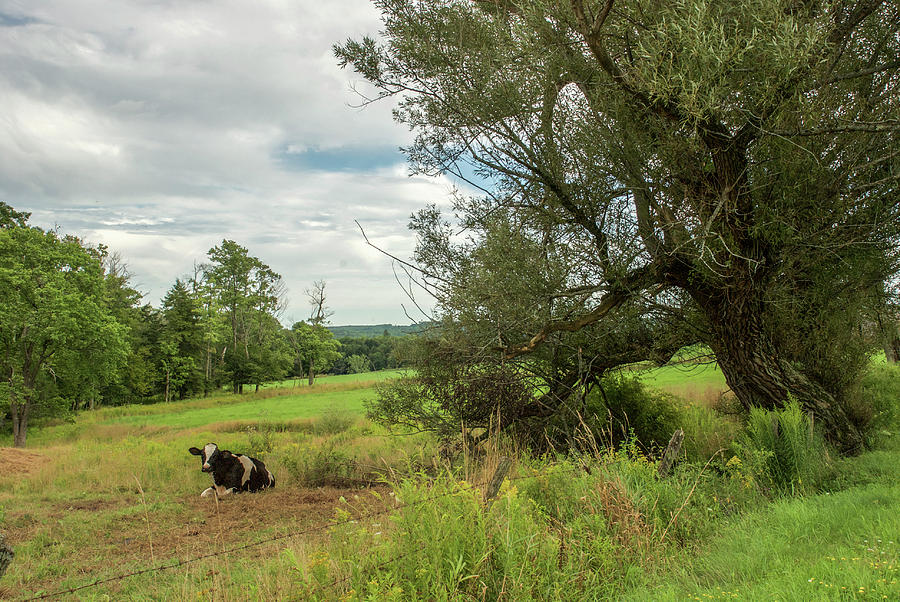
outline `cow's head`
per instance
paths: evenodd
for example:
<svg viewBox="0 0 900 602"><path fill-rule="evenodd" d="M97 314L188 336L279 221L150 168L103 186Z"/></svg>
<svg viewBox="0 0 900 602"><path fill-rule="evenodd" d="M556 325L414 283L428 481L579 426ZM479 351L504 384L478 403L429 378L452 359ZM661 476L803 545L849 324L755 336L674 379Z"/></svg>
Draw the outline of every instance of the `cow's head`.
<svg viewBox="0 0 900 602"><path fill-rule="evenodd" d="M202 450L192 446L189 450L191 454L201 456L202 462L202 466L201 470L204 472L212 472L214 469L215 463L220 459L231 455L228 451L219 450L215 443L208 443Z"/></svg>

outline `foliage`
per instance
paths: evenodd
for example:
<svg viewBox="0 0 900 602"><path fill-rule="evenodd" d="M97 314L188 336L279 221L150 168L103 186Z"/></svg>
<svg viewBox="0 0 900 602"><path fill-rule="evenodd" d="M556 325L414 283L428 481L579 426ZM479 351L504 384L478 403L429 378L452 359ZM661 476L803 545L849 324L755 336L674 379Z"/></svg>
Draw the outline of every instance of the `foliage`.
<svg viewBox="0 0 900 602"><path fill-rule="evenodd" d="M392 324L379 324L375 325L361 325L327 326L334 335L339 340L352 338L357 339L375 339L387 335L394 337L398 337L418 333L428 325L426 324L396 325Z"/></svg>
<svg viewBox="0 0 900 602"><path fill-rule="evenodd" d="M586 399L585 416L589 428L600 440L617 447L626 441L633 440L645 450L657 451L665 447L677 428L682 427L680 402L673 396L660 391L646 388L638 378L613 375L603 379L600 384Z"/></svg>
<svg viewBox="0 0 900 602"><path fill-rule="evenodd" d="M359 354L355 354L347 357L346 359L350 373L359 373L371 371L372 364L368 357Z"/></svg>
<svg viewBox="0 0 900 602"><path fill-rule="evenodd" d="M682 448L686 461L696 463L703 463L713 458L716 454L729 449L732 443L738 436L743 426L737 418L733 416L724 415L713 409L699 405L689 405L681 410L679 425L684 431L685 435Z"/></svg>
<svg viewBox="0 0 900 602"><path fill-rule="evenodd" d="M393 424L436 432L444 439L459 433L461 428L472 431L477 441L486 438L491 431L506 431L536 451L551 443L559 449L567 447L580 424L579 411L583 416L586 395L597 387L606 371L623 361L645 359L649 354L663 361L679 347L665 333L672 334L667 326L622 313L623 321L612 330L599 331L593 327L558 338L527 357L507 360L493 347L490 323L455 322L447 319L417 337L403 339L395 350L399 361L415 369L407 378L379 387L378 396L370 405L370 417L385 425Z"/></svg>
<svg viewBox="0 0 900 602"><path fill-rule="evenodd" d="M221 245L208 250L210 263L203 268L203 278L209 285L211 295L222 310L222 316L228 326L228 342L222 353L225 367L235 393L241 392L244 384L253 383L258 385L266 378L272 378L273 369L286 365L285 346L278 344L281 329L275 316L281 310L284 287L280 276L258 258L250 256L247 249L230 240L223 240Z"/></svg>
<svg viewBox="0 0 900 602"><path fill-rule="evenodd" d="M330 331L324 326L320 324L311 324L304 321L294 323L289 333L290 344L294 354L295 374L303 374L305 368L311 386L315 374L327 372L333 363L342 358L339 350L341 346L340 342L334 339Z"/></svg>
<svg viewBox="0 0 900 602"><path fill-rule="evenodd" d="M860 404L865 404L872 410L872 418L869 424L868 436L872 447L880 440L900 435L900 364L876 364L868 369L862 380L859 392Z"/></svg>
<svg viewBox="0 0 900 602"><path fill-rule="evenodd" d="M399 425L406 428L435 432L440 439L448 439L459 434L461 428L482 430L481 438L486 437L487 429L493 424L499 430L514 424L537 408L534 396L534 386L528 382L528 376L514 367L492 364L473 364L459 357L460 350L446 338L438 339L422 336L408 340L407 349L417 353L416 374L378 385L376 398L366 405L370 419L389 427Z"/></svg>
<svg viewBox="0 0 900 602"><path fill-rule="evenodd" d="M164 322L161 349L161 366L165 381L165 401L170 400L170 390L176 393L179 399L183 399L189 394L200 390L202 378L200 368L202 335L199 302L191 293L186 284L177 278L175 283L162 300L162 315Z"/></svg>
<svg viewBox="0 0 900 602"><path fill-rule="evenodd" d="M19 225L0 229L0 364L15 435L15 446L25 446L29 416L43 409L58 411L61 394L78 401L99 396L101 387L115 379L128 351L127 328L117 322L109 309L104 276L99 257L74 237L61 237L55 232Z"/></svg>
<svg viewBox="0 0 900 602"><path fill-rule="evenodd" d="M291 454L285 455L280 458L279 465L285 468L293 480L302 487L319 487L329 485L340 485L348 480L352 482L356 473L356 467L346 453L336 448L333 442L329 442L323 445L313 448L297 449Z"/></svg>
<svg viewBox="0 0 900 602"><path fill-rule="evenodd" d="M331 373L338 374L360 372L371 370L380 370L396 368L401 364L396 354L397 348L402 344L397 337L383 335L375 337L343 337L338 339L341 345L342 357L334 363L331 369ZM355 360L359 362L364 360L368 362L368 367L357 371L351 364L351 359L354 355L362 359ZM354 367L359 369L363 365L358 365Z"/></svg>
<svg viewBox="0 0 900 602"><path fill-rule="evenodd" d="M383 96L398 99L395 117L415 131L415 142L407 150L414 172L455 174L485 191L481 198L456 198L457 224L446 221L434 207L415 214L411 225L420 240L415 256L424 286L435 294L440 319L456 323L476 341L470 346L510 360L528 354L574 361L608 356L593 349L621 326L639 331L632 318L688 332L711 347L741 405L776 407L791 393L814 414L829 438L847 453L861 450L863 423L848 402L869 343L862 328L899 265L900 205L896 204L898 80L896 73L898 6L883 0L852 5L818 1L787 7L783 1L727 2L646 0L623 5L575 0L552 2L394 0L377 3L385 21L381 37L350 40L333 48L341 65L355 69ZM571 336L592 327L594 337Z"/></svg>
<svg viewBox="0 0 900 602"><path fill-rule="evenodd" d="M760 408L751 409L745 433L734 445L735 451L744 466L749 469L760 486L767 490L783 494L814 490L823 473L827 452L821 438L814 430L809 418L796 400L790 399L782 409L768 411Z"/></svg>

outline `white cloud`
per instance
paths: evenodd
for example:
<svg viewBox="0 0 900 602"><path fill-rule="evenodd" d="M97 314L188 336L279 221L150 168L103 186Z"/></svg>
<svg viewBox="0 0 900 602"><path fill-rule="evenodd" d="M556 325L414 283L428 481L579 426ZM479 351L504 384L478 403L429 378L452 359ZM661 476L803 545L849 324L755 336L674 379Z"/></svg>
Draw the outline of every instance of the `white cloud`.
<svg viewBox="0 0 900 602"><path fill-rule="evenodd" d="M429 202L445 202L451 186L443 179L409 178L396 147L410 142L408 130L392 121L388 102L359 109L349 106L360 101L350 88L360 78L338 68L330 47L350 37L377 33L381 26L376 9L367 0L231 1L52 0L0 1L0 55L0 157L0 198L18 209L33 212L32 223L61 229L109 246L123 255L138 285L155 304L171 284L224 238L233 238L284 276L293 303L288 311L300 319L307 313L302 291L315 280L326 279L335 323L405 321L400 305L406 299L395 282L389 261L364 243L354 221L359 219L374 242L405 258L415 244L405 227L411 212Z"/></svg>

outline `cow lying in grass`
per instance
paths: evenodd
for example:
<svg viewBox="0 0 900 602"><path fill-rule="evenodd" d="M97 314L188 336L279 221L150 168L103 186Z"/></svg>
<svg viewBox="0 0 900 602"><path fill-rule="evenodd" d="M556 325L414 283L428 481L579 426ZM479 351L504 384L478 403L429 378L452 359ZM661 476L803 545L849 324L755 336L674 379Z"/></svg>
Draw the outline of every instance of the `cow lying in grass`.
<svg viewBox="0 0 900 602"><path fill-rule="evenodd" d="M209 443L202 450L195 447L189 449L190 454L202 456L202 471L212 473L214 485L201 493L201 498L215 495L222 497L231 493L238 493L244 491L254 492L266 488L275 486L275 478L262 461L240 454L234 454L227 450L219 450L215 443Z"/></svg>

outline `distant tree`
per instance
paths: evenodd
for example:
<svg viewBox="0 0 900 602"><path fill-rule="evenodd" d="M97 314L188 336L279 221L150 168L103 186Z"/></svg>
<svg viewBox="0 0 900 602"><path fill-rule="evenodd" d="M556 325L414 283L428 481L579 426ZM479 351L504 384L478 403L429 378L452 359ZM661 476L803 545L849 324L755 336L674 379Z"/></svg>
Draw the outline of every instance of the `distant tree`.
<svg viewBox="0 0 900 602"><path fill-rule="evenodd" d="M162 300L162 310L163 324L160 360L164 386L164 399L168 402L173 392L182 400L189 394L199 389L201 381L200 364L202 353L202 333L200 323L200 312L197 299L192 295L186 283L177 278L175 283Z"/></svg>
<svg viewBox="0 0 900 602"><path fill-rule="evenodd" d="M312 385L316 374L326 372L334 362L341 358L340 350L340 343L334 339L332 333L322 325L310 324L304 321L299 321L292 326L290 334L290 341L294 351L299 370L306 370L309 385Z"/></svg>
<svg viewBox="0 0 900 602"><path fill-rule="evenodd" d="M0 201L0 228L25 227L27 222L31 215L31 212L19 212L5 202Z"/></svg>
<svg viewBox="0 0 900 602"><path fill-rule="evenodd" d="M96 253L87 250L77 238L58 236L56 232L16 225L0 229L0 369L13 423L14 446L25 447L29 418L38 410L59 408L58 383L70 380L99 384L112 378L128 356L127 328L117 322L109 308L102 265Z"/></svg>
<svg viewBox="0 0 900 602"><path fill-rule="evenodd" d="M203 352L201 361L202 387L204 397L222 384L222 369L224 365L224 356L230 337L229 323L221 308L218 292L215 288L215 283L204 275L205 266L195 264L193 274L189 281L192 297L197 300Z"/></svg>
<svg viewBox="0 0 900 602"><path fill-rule="evenodd" d="M310 316L309 323L315 325L324 325L328 323L334 312L327 306L325 290L326 284L324 280L314 282L313 287L305 291L312 310Z"/></svg>
<svg viewBox="0 0 900 602"><path fill-rule="evenodd" d="M132 403L144 401L158 393L160 356L160 341L163 330L163 323L161 312L146 303L135 310L136 316L130 321L130 349L117 384L121 389L118 393L118 402L123 403ZM115 390L110 393L116 395Z"/></svg>
<svg viewBox="0 0 900 602"><path fill-rule="evenodd" d="M364 355L354 354L347 357L347 361L350 373L363 373L371 370L372 365L368 357Z"/></svg>
<svg viewBox="0 0 900 602"><path fill-rule="evenodd" d="M274 380L280 380L287 374L293 364L294 356L288 336L278 319L271 315L263 312L256 312L253 326L251 355L252 359L251 383L255 385L257 391L262 383Z"/></svg>
<svg viewBox="0 0 900 602"><path fill-rule="evenodd" d="M367 358L370 370L382 370L399 367L398 360L394 353L403 338L399 337L387 336L344 337L339 337L343 359L335 363L333 370L336 373L345 373L352 372L349 361L350 356L358 355Z"/></svg>
<svg viewBox="0 0 900 602"><path fill-rule="evenodd" d="M88 408L94 408L101 399L106 404L121 404L136 401L152 393L152 383L154 375L153 355L157 352L155 324L143 325L144 320L155 321L156 311L150 306L141 304L143 295L131 285L131 275L120 253L110 251L106 245L100 243L95 250L103 268L107 304L116 321L127 327L128 353L123 367L114 378L108 380L100 387L100 395L90 395L87 401ZM81 396L93 389L89 386L83 386ZM146 387L139 380L145 376L149 379Z"/></svg>
<svg viewBox="0 0 900 602"><path fill-rule="evenodd" d="M264 336L274 336L272 329L260 328L265 316L274 316L282 310L284 287L280 276L256 257L249 256L247 249L230 240L223 240L221 245L210 249L208 255L210 262L203 270L205 280L225 317L228 328L228 343L223 351L224 362L231 381L234 393L242 392L244 384L254 382L259 358L250 351L264 348Z"/></svg>

